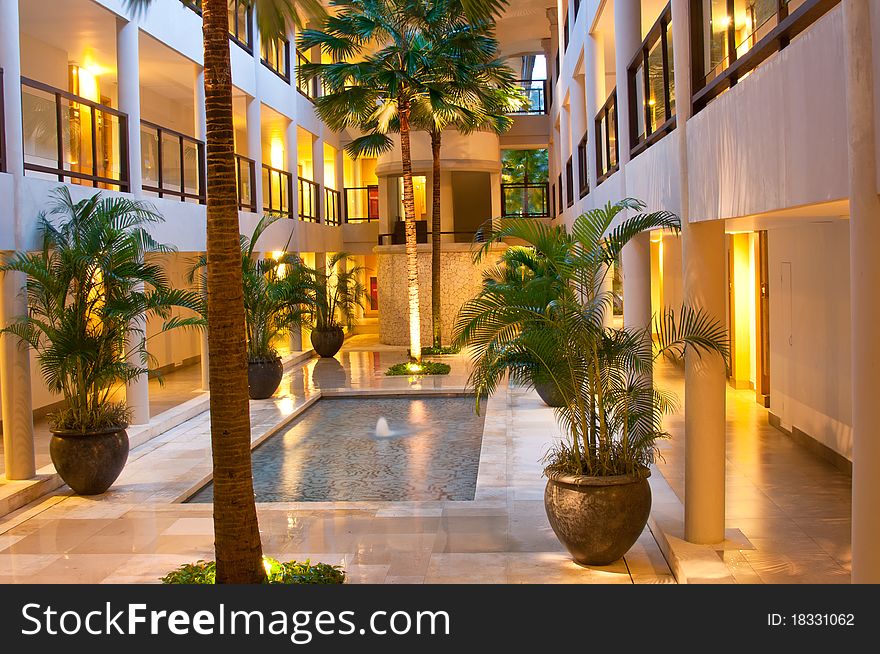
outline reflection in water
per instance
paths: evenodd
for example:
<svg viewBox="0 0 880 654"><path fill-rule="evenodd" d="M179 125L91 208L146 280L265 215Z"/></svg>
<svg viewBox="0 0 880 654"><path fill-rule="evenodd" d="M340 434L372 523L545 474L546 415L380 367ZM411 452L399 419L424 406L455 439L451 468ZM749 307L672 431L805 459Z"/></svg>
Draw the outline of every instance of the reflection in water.
<svg viewBox="0 0 880 654"><path fill-rule="evenodd" d="M346 372L342 364L335 358L322 358L315 362L312 371L312 382L315 387L319 389L332 389L346 387Z"/></svg>
<svg viewBox="0 0 880 654"><path fill-rule="evenodd" d="M286 432L270 438L253 452L254 487L257 500L263 502L329 501L401 501L474 500L484 419L473 413L473 398L372 398L322 399L297 418ZM209 485L191 498L191 502L212 502L214 489Z"/></svg>

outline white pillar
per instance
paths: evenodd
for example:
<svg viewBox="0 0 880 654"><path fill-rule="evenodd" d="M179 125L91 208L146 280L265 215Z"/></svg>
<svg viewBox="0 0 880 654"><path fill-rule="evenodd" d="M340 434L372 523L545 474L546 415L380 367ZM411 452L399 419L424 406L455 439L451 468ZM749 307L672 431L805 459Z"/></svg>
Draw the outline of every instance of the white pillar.
<svg viewBox="0 0 880 654"><path fill-rule="evenodd" d="M261 106L260 99L256 97L247 99L246 120L248 151L248 157L255 162L255 175L253 191L257 206L257 213L261 215L263 206L262 167Z"/></svg>
<svg viewBox="0 0 880 654"><path fill-rule="evenodd" d="M851 316L852 414L853 449L852 497L852 583L880 583L880 523L875 516L880 502L880 438L876 429L877 371L880 367L880 344L875 333L880 314L880 298L877 291L880 283L880 259L876 255L876 245L880 240L880 200L877 193L876 133L874 108L875 102L873 76L871 18L868 0L843 0L845 74L849 163Z"/></svg>
<svg viewBox="0 0 880 654"><path fill-rule="evenodd" d="M586 123L588 136L587 153L588 177L591 189L595 188L597 177L596 149L598 136L595 127L595 117L607 98L605 78L604 38L601 34L587 33L585 40L585 72Z"/></svg>
<svg viewBox="0 0 880 654"><path fill-rule="evenodd" d="M326 222L324 195L324 139L320 136L315 136L312 140L312 147L313 181L318 185L317 190L316 206L318 209L319 222L324 223Z"/></svg>
<svg viewBox="0 0 880 654"><path fill-rule="evenodd" d="M650 232L642 232L628 242L623 249L621 258L623 278L624 314L624 326L628 328L643 328L650 325L652 316L651 297Z"/></svg>
<svg viewBox="0 0 880 654"><path fill-rule="evenodd" d="M200 140L205 141L207 129L206 109L205 105L206 101L205 94L205 80L204 69L200 66L194 64L194 129L195 137Z"/></svg>
<svg viewBox="0 0 880 654"><path fill-rule="evenodd" d="M29 349L20 345L18 340L10 335L0 336L0 391L2 411L5 474L7 479L31 479L35 474L34 441ZM25 244L20 208L21 182L24 162L20 80L21 70L19 34L19 0L0 0L0 67L4 68L5 125L7 169L14 177L15 247L21 249ZM22 292L27 278L19 273L6 273L0 277L0 324L7 325L13 317L24 315L27 311L26 299Z"/></svg>
<svg viewBox="0 0 880 654"><path fill-rule="evenodd" d="M686 356L685 371L685 539L697 543L715 543L724 540L725 516L725 412L726 390L725 369L720 355ZM681 238L683 287L684 301L697 308L702 308L716 319L723 320L726 310L724 222L690 223L687 141L687 121L690 116L690 102L677 102L677 128L672 136L679 139L680 188L682 229ZM674 58L676 95L680 98L691 98L691 85L689 0L672 0Z"/></svg>
<svg viewBox="0 0 880 654"><path fill-rule="evenodd" d="M117 19L117 74L120 110L128 115L128 122L130 193L137 198L142 196L142 170L141 161L139 63L139 29L136 22ZM131 413L131 424L148 424L150 419L149 400L149 381L147 375L142 375L126 384L126 404ZM132 354L129 361L130 365L139 367L145 365L138 354ZM146 329L145 321L140 321L136 327ZM132 343L127 347L131 351L137 345Z"/></svg>
<svg viewBox="0 0 880 654"><path fill-rule="evenodd" d="M139 62L139 28L137 23L119 18L117 22L117 76L119 109L128 115L128 128L130 193L139 198L142 194L141 112L140 101Z"/></svg>
<svg viewBox="0 0 880 654"><path fill-rule="evenodd" d="M628 65L641 45L641 0L615 0L614 7L615 71L616 76L618 141L619 161L621 170L630 159L629 104Z"/></svg>

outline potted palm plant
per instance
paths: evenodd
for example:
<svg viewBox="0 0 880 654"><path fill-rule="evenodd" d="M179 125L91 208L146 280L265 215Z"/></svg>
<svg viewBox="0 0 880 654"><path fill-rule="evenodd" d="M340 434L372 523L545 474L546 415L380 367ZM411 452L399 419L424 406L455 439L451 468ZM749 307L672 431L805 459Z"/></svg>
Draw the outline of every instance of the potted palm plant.
<svg viewBox="0 0 880 654"><path fill-rule="evenodd" d="M275 346L279 337L290 330L301 327L304 313L302 305L310 299L307 293L310 281L298 256L285 252L273 257L261 257L256 250L257 243L266 231L280 216L266 213L257 224L251 236L240 235L242 275L247 343L249 398L253 400L267 399L275 393L283 377L283 365ZM204 255L198 258L191 274L205 276L207 261ZM206 315L208 299L203 297L202 310ZM206 287L203 278L202 289Z"/></svg>
<svg viewBox="0 0 880 654"><path fill-rule="evenodd" d="M305 270L310 280L310 301L307 307L308 316L311 329L310 339L315 352L322 357L334 357L344 343L344 328L351 329L355 323L357 307L364 308L365 289L361 281L363 267L355 265L354 261L346 252L332 254L327 261L325 270L315 268Z"/></svg>
<svg viewBox="0 0 880 654"><path fill-rule="evenodd" d="M478 398L493 391L507 374L512 381L534 387L536 380L548 382L561 401L555 412L565 437L546 454L545 507L551 527L578 563L604 566L625 554L644 530L651 508L651 492L647 480L658 440L667 436L662 426L663 415L675 407L674 397L653 388L652 367L657 357L718 356L728 359L728 342L724 327L700 309L684 306L678 314L668 309L656 320L657 340L653 342L651 326L621 329L604 328L603 314L614 309L611 295L601 284L626 243L639 232L652 229L679 230L679 218L670 212L639 213L612 226L623 209L642 212L645 204L631 198L578 216L570 229L522 219L503 221L476 256L485 256L491 243L518 238L526 244L506 257L505 265L488 273L481 292L463 306L456 321L456 344L473 348L472 382Z"/></svg>
<svg viewBox="0 0 880 654"><path fill-rule="evenodd" d="M34 349L48 389L62 396L64 407L49 416L51 429L50 456L58 474L74 491L82 495L102 494L114 483L126 463L129 445L126 429L129 416L125 403L114 399L121 385L148 373L145 331L148 317L163 317L162 331L177 327L203 325L200 317L171 316L174 306L198 311L200 301L196 293L171 288L161 266L144 260L147 253L171 253L173 248L155 242L146 227L163 220L149 205L129 199L96 195L75 203L65 186L53 192L55 203L37 219L42 248L36 252L16 252L0 266L0 272L16 271L27 275L28 314L18 317L3 329Z"/></svg>

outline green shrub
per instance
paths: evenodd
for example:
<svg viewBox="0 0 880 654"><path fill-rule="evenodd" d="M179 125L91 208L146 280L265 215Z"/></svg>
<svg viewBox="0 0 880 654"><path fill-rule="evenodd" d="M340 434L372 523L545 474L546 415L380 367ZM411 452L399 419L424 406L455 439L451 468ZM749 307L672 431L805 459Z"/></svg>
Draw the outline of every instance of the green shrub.
<svg viewBox="0 0 880 654"><path fill-rule="evenodd" d="M387 376L405 376L428 375L448 375L451 369L448 364L429 361L423 361L419 364L409 363L400 363L390 367L385 374ZM413 366L419 366L417 370Z"/></svg>
<svg viewBox="0 0 880 654"><path fill-rule="evenodd" d="M447 355L452 355L459 354L462 349L458 346L453 346L442 346L438 348L433 346L423 347L421 350L422 355L432 356Z"/></svg>
<svg viewBox="0 0 880 654"><path fill-rule="evenodd" d="M345 580L345 573L340 566L334 566L323 563L311 564L309 560L302 562L291 561L282 563L269 557L264 557L264 564L267 574L266 584L314 584L319 585L342 584ZM161 578L162 584L175 584L192 585L215 584L216 571L215 562L199 560L195 563L185 564Z"/></svg>

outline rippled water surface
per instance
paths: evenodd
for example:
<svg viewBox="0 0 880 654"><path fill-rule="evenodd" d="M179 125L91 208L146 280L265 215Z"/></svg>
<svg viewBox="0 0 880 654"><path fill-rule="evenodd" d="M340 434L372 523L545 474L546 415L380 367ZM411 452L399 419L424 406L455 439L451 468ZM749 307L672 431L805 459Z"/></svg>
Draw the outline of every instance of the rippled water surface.
<svg viewBox="0 0 880 654"><path fill-rule="evenodd" d="M253 452L255 494L258 502L327 501L399 501L470 500L474 498L483 428L483 417L475 415L473 398L366 398L322 399L308 409L285 430L268 440ZM204 503L213 501L213 484L208 484L187 501ZM380 418L387 420L387 429L383 424L377 437L376 428Z"/></svg>

